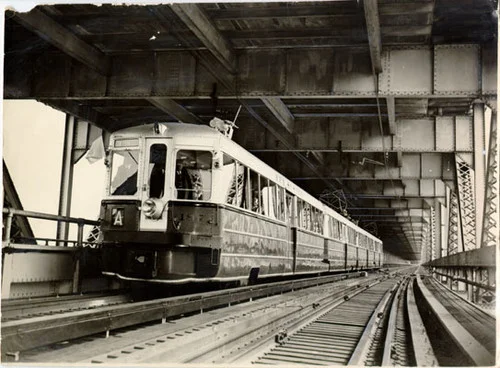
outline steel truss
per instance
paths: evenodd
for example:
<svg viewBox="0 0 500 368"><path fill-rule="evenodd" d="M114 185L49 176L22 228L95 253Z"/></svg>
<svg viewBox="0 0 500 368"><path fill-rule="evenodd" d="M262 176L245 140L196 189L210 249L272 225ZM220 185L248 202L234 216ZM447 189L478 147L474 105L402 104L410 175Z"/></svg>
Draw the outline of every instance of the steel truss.
<svg viewBox="0 0 500 368"><path fill-rule="evenodd" d="M462 242L461 235L460 216L458 203L458 199L457 195L452 191L450 195L449 206L449 216L448 237L447 256L458 253Z"/></svg>
<svg viewBox="0 0 500 368"><path fill-rule="evenodd" d="M481 240L481 247L492 246L496 246L498 243L498 187L498 154L497 131L497 125L496 112L492 113L491 121L489 145L487 163L486 182L484 207Z"/></svg>
<svg viewBox="0 0 500 368"><path fill-rule="evenodd" d="M463 248L458 251L466 251L476 248L476 219L474 193L473 182L474 174L472 169L469 164L456 155L456 169L457 173L458 195L460 214L463 244Z"/></svg>

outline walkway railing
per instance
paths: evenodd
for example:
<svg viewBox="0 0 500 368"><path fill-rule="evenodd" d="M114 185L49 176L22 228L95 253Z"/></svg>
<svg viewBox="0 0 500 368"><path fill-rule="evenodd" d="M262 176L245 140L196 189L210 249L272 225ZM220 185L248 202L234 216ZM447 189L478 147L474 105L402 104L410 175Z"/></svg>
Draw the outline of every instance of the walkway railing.
<svg viewBox="0 0 500 368"><path fill-rule="evenodd" d="M99 226L99 221L83 219L84 218L77 218L61 216L37 212L28 211L9 208L5 208L2 210L4 217L3 247L8 247L13 243L12 232L13 220L15 216L21 216L23 217L54 221L58 223L65 222L63 223L77 224L78 227L77 232L77 239L75 240L60 239L54 238L21 238L23 239L38 242L38 241L45 242L45 245L49 245L49 242L54 241L56 245L80 247L87 246L92 246L96 244L91 242L86 242L83 240L84 230L84 226Z"/></svg>

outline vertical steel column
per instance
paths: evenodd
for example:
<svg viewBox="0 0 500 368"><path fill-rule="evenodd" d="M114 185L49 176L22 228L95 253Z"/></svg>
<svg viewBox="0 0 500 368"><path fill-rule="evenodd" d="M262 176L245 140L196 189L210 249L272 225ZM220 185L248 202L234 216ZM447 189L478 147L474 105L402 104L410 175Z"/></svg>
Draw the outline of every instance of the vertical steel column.
<svg viewBox="0 0 500 368"><path fill-rule="evenodd" d="M458 251L464 251L471 250L476 248L476 216L473 185L473 171L469 165L456 154L456 166L458 190L458 200L460 212L460 220L459 222L462 233L463 247Z"/></svg>
<svg viewBox="0 0 500 368"><path fill-rule="evenodd" d="M475 216L475 222L477 226L475 248L481 247L481 233L483 221L483 217L485 194L485 112L485 108L484 103L474 103L473 107L474 131L474 184Z"/></svg>
<svg viewBox="0 0 500 368"><path fill-rule="evenodd" d="M76 123L75 117L68 114L66 115L65 130L61 175L59 204L58 215L63 216L68 216L70 215L73 180L73 166L72 153L74 141L74 134ZM57 239L62 240L68 240L69 225L66 223L59 222L57 228ZM67 242L58 242L58 246L66 246Z"/></svg>
<svg viewBox="0 0 500 368"><path fill-rule="evenodd" d="M435 205L431 209L431 226L432 232L431 230L432 242L432 260L440 257L440 253L441 249L440 240L441 235L440 230L440 203L435 199Z"/></svg>
<svg viewBox="0 0 500 368"><path fill-rule="evenodd" d="M498 211L499 207L498 200L498 168L499 160L498 156L497 127L497 119L496 112L493 110L491 118L490 132L487 162L486 189L483 213L483 218L480 247L491 246L498 244Z"/></svg>
<svg viewBox="0 0 500 368"><path fill-rule="evenodd" d="M468 268L465 270L466 278L469 281L473 281L474 279L474 269L472 268ZM473 302L473 285L469 284L467 284L467 299L471 302Z"/></svg>

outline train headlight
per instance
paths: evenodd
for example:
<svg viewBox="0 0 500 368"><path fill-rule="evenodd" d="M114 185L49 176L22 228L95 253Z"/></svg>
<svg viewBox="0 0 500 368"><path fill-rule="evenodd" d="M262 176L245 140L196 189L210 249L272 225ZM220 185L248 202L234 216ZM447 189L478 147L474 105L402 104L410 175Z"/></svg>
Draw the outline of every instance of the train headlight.
<svg viewBox="0 0 500 368"><path fill-rule="evenodd" d="M160 219L165 205L160 199L152 198L150 198L145 201L144 202L142 206L142 211L144 214L146 218L156 219Z"/></svg>

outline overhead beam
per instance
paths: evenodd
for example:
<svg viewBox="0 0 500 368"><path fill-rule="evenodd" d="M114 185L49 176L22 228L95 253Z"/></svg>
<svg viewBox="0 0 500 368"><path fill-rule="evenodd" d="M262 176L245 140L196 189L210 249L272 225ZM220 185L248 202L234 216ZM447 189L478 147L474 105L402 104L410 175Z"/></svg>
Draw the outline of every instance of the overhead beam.
<svg viewBox="0 0 500 368"><path fill-rule="evenodd" d="M176 102L174 100L165 98L148 98L147 100L153 105L164 112L165 112L179 121L184 123L199 124L203 124L203 121Z"/></svg>
<svg viewBox="0 0 500 368"><path fill-rule="evenodd" d="M211 21L205 12L196 4L182 3L171 4L171 8L176 14L225 68L229 73L236 73L236 59L231 45L218 30Z"/></svg>
<svg viewBox="0 0 500 368"><path fill-rule="evenodd" d="M15 13L15 19L26 28L35 33L43 39L55 46L65 53L78 60L91 69L96 71L102 75L108 75L110 63L106 55L94 47L87 44L70 31L59 24L40 10L41 9L35 8L27 13Z"/></svg>
<svg viewBox="0 0 500 368"><path fill-rule="evenodd" d="M470 116L443 117L419 118L415 119L399 118L395 124L395 136L381 136L378 121L357 118L345 119L339 118L295 119L296 127L295 131L299 144L292 150L301 151L316 151L328 153L345 152L359 152L361 158L364 153L375 152L426 152L430 153L437 152L468 152L472 153L474 149L472 136L473 122ZM274 146L266 147L264 142L249 142L248 149L257 152L271 151L276 152L287 152Z"/></svg>
<svg viewBox="0 0 500 368"><path fill-rule="evenodd" d="M368 51L347 49L335 51L329 48L308 49L250 50L238 50L238 73L231 77L238 80L238 88L218 88L217 95L219 99L227 98L252 99L260 97L301 98L372 98L377 96L377 90L384 96L426 99L436 97L449 99L457 97L475 98L481 96L480 74L497 68L492 58L481 60L483 56L481 48L477 45L450 45L454 47L446 50L443 45L431 46L417 46L409 50L385 48L383 52L385 62L377 85L369 65L370 55ZM151 97L184 98L191 96L210 98L213 92L213 85L225 69L216 62L221 70L218 76L212 76L202 61L209 58L216 59L212 53L218 51L198 50L195 57L188 51L163 51L109 56L114 66L109 77L98 75L90 69L71 62L71 57L53 53L29 60L21 66L12 61L6 63L5 79L6 87L6 98L93 98L140 98ZM56 64L60 83L52 86L53 73L36 72L49 70ZM134 77L134 84L124 83L126 75L130 79L131 72ZM230 57L224 63L232 62ZM311 75L310 70L318 71ZM129 74L121 75L126 70Z"/></svg>
<svg viewBox="0 0 500 368"><path fill-rule="evenodd" d="M294 127L295 119L294 117L288 108L283 102L280 98L274 97L263 97L261 99L269 110L286 129L289 133L294 134Z"/></svg>
<svg viewBox="0 0 500 368"><path fill-rule="evenodd" d="M105 131L112 132L123 127L117 123L117 121L99 112L88 105L83 105L77 101L69 100L39 100L43 103L56 109L64 112L67 114L72 115L78 118L91 123Z"/></svg>
<svg viewBox="0 0 500 368"><path fill-rule="evenodd" d="M372 65L374 72L378 74L382 71L381 54L382 47L379 16L378 8L378 4L377 0L364 0L364 8L366 24L368 36L370 54Z"/></svg>

